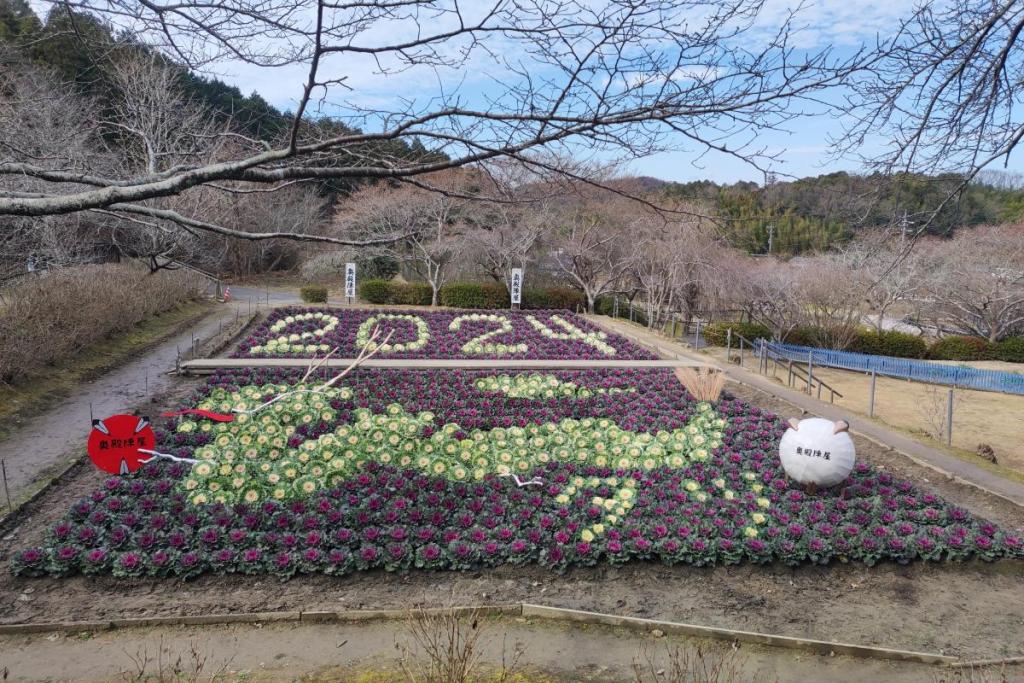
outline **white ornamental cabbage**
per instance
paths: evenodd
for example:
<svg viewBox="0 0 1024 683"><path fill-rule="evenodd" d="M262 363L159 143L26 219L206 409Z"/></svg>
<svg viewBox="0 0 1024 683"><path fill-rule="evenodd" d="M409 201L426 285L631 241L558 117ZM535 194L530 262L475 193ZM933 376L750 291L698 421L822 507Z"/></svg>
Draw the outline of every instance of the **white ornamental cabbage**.
<svg viewBox="0 0 1024 683"><path fill-rule="evenodd" d="M430 340L429 326L424 319L419 316L407 314L378 314L366 319L357 330L355 341L357 348L368 347L371 351L375 348L382 353L412 351L420 350L426 346ZM391 320L408 321L413 324L416 334L416 339L410 341L398 343L388 343L370 342L370 338L374 329L381 320Z"/></svg>
<svg viewBox="0 0 1024 683"><path fill-rule="evenodd" d="M296 353L312 352L318 349L329 350L329 346L324 344L314 345L297 343L306 340L311 340L317 337L322 337L336 328L340 322L339 318L333 315L319 312L286 316L269 327L269 331L280 336L269 340L261 346L250 347L249 353L253 355L264 353L270 354L291 352ZM283 334L290 325L314 319L323 323L321 327L311 332Z"/></svg>
<svg viewBox="0 0 1024 683"><path fill-rule="evenodd" d="M848 432L849 426L845 421L834 422L820 418L810 418L799 421L791 420L789 428L780 441L780 461L787 475L801 484L823 487L835 486L847 479L855 464L855 447Z"/></svg>

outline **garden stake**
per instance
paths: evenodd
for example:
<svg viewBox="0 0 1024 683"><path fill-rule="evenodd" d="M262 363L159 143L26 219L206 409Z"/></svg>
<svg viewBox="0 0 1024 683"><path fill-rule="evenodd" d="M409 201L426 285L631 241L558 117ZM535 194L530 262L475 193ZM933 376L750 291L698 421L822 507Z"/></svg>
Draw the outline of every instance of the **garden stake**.
<svg viewBox="0 0 1024 683"><path fill-rule="evenodd" d="M808 352L808 365L807 390L807 394L810 395L812 390L813 378L813 352Z"/></svg>
<svg viewBox="0 0 1024 683"><path fill-rule="evenodd" d="M3 484L9 513L13 512L13 508L8 486L6 470L6 461L0 458L0 471L2 471Z"/></svg>
<svg viewBox="0 0 1024 683"><path fill-rule="evenodd" d="M946 422L946 442L947 446L951 446L952 438L953 400L954 402L954 389L950 388L948 391L947 407Z"/></svg>
<svg viewBox="0 0 1024 683"><path fill-rule="evenodd" d="M873 418L874 416L875 399L876 381L876 371L872 370L871 373L871 381L869 397L869 417Z"/></svg>

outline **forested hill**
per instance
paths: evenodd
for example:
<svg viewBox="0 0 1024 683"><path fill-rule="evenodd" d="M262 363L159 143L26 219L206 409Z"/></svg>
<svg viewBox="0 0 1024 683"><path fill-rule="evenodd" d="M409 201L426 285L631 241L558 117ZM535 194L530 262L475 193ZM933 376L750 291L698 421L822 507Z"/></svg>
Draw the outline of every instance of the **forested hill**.
<svg viewBox="0 0 1024 683"><path fill-rule="evenodd" d="M56 73L61 80L74 84L81 92L94 98L102 104L108 101L115 89L102 69L105 59L127 50L146 52L146 48L89 15L57 6L45 17L38 17L25 0L0 0L0 69L4 59L28 58ZM236 86L180 68L182 87L195 101L207 107L213 116L230 124L234 131L255 138L272 141L281 137L291 126L291 112L282 112L255 93L244 95ZM379 155L436 158L417 142L411 145L401 142L377 143L374 148ZM339 122L324 118L311 123L323 129L325 133L342 133L349 129ZM5 44L9 46L26 45L26 49L2 51ZM374 155L370 150L359 150L372 159Z"/></svg>
<svg viewBox="0 0 1024 683"><path fill-rule="evenodd" d="M929 234L948 235L959 228L1019 220L1024 214L1024 195L1018 178L1005 174L987 174L947 203L929 225L931 215L961 183L961 177L906 174L890 177L839 172L791 181L776 181L765 187L748 181L723 186L707 180L685 183L661 183L662 192L673 198L705 201L714 207L728 229L730 238L735 245L753 253L767 253L770 232L773 238L772 252L797 253L824 249L853 236L858 230L887 227L899 230L905 216L908 232L924 225Z"/></svg>

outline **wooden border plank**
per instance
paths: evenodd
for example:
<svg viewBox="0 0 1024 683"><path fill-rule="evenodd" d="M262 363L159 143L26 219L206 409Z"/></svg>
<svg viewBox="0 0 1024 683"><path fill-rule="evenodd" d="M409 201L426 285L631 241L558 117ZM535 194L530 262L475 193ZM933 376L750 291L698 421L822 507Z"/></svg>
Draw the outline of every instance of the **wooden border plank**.
<svg viewBox="0 0 1024 683"><path fill-rule="evenodd" d="M501 370L572 369L612 369L616 368L633 369L694 367L718 367L712 364L690 359L633 360L525 359L395 359L372 358L362 362L361 367L392 369L422 370L433 369ZM182 362L180 368L184 374L207 374L226 369L285 368L306 369L313 359L283 358L207 358ZM352 364L355 359L330 359L319 367L343 369Z"/></svg>

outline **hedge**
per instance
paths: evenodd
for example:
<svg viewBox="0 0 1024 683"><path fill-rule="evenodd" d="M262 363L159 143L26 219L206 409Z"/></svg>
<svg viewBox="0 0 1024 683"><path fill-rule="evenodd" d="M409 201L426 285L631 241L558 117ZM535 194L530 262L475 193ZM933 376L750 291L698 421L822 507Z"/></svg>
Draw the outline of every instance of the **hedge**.
<svg viewBox="0 0 1024 683"><path fill-rule="evenodd" d="M326 286L320 285L308 285L300 288L300 296L303 302L308 303L326 303L328 298L328 290Z"/></svg>
<svg viewBox="0 0 1024 683"><path fill-rule="evenodd" d="M992 357L997 360L1016 363L1024 363L1024 337L1010 337L992 345Z"/></svg>
<svg viewBox="0 0 1024 683"><path fill-rule="evenodd" d="M90 345L103 352L109 339L133 332L137 324L174 309L180 304L201 298L206 282L186 270L162 271L152 274L133 263L78 266L51 270L43 276L26 276L5 287L3 304L0 308L0 383L20 383L36 373L73 356Z"/></svg>
<svg viewBox="0 0 1024 683"><path fill-rule="evenodd" d="M551 286L552 287L524 288L521 307L525 309L564 309L575 311L579 308L584 310L586 306L586 300L582 292L569 287Z"/></svg>
<svg viewBox="0 0 1024 683"><path fill-rule="evenodd" d="M439 292L439 305L456 308L501 309L510 309L509 293L501 283L454 282L442 286ZM366 279L359 284L359 296L364 302L376 304L413 305L431 305L432 288L426 283L399 283L378 279ZM542 309L565 309L574 311L586 305L582 292L566 287L553 286L528 288L523 290L521 308L533 310ZM611 299L608 303L608 314L611 314Z"/></svg>
<svg viewBox="0 0 1024 683"><path fill-rule="evenodd" d="M439 303L444 306L459 308L501 309L510 307L510 300L508 292L504 285L495 283L478 283L459 282L443 285L439 293Z"/></svg>
<svg viewBox="0 0 1024 683"><path fill-rule="evenodd" d="M432 304L433 292L432 287L426 283L412 282L414 283L391 283L391 291L392 303L399 305L405 305L428 306Z"/></svg>
<svg viewBox="0 0 1024 683"><path fill-rule="evenodd" d="M929 350L929 357L933 359L942 360L969 361L986 360L991 358L991 344L986 340L981 338L965 336L946 336L935 342Z"/></svg>
<svg viewBox="0 0 1024 683"><path fill-rule="evenodd" d="M846 350L859 353L916 359L925 358L928 354L928 347L924 339L920 336L904 332L896 331L859 330Z"/></svg>
<svg viewBox="0 0 1024 683"><path fill-rule="evenodd" d="M428 283L399 283L376 279L371 279L361 282L358 289L360 298L368 303L381 304L429 306L432 301L432 289Z"/></svg>
<svg viewBox="0 0 1024 683"><path fill-rule="evenodd" d="M710 323L703 328L703 335L706 342L712 345L725 346L729 337L728 330L732 330L733 337L732 344L737 347L739 343L738 334L751 341L759 339L772 339L771 329L764 325L756 323L728 322Z"/></svg>
<svg viewBox="0 0 1024 683"><path fill-rule="evenodd" d="M386 304L391 303L391 283L385 280L379 279L369 279L362 281L359 285L358 290L359 298L369 303L376 304Z"/></svg>

